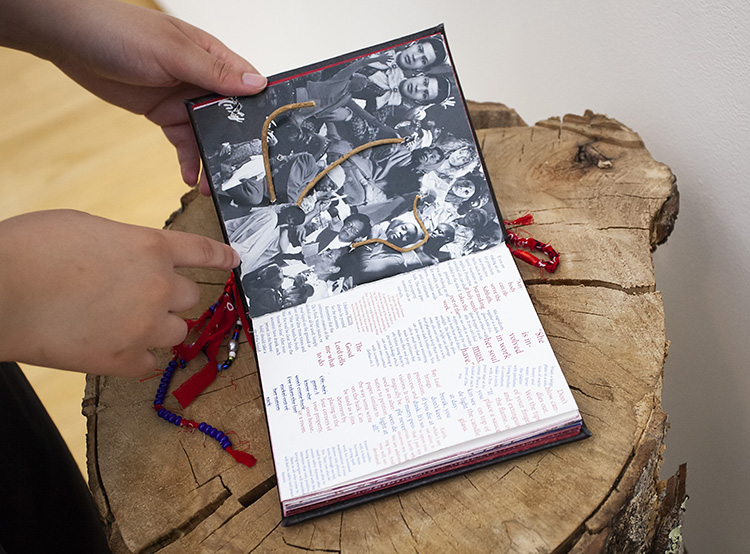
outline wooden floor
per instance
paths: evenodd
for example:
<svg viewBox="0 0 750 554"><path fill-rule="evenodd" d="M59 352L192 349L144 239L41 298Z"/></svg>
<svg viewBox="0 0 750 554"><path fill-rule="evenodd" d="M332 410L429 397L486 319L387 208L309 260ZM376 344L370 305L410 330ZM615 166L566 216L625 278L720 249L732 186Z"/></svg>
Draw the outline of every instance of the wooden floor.
<svg viewBox="0 0 750 554"><path fill-rule="evenodd" d="M0 48L0 94L5 101L0 115L0 219L31 211L55 208L73 208L120 221L160 228L169 214L179 206L179 198L188 189L181 181L175 152L158 127L144 119L107 104L85 91L50 64L23 53ZM24 371L55 421L85 474L85 420L80 413L84 387L84 375L24 365ZM142 0L130 2L155 8L152 2Z"/></svg>

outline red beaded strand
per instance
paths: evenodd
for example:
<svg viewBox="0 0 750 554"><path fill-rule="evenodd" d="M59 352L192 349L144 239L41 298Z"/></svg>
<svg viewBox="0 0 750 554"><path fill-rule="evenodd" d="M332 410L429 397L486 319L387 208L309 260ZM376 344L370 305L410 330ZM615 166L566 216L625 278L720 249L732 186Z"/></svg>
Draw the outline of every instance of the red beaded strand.
<svg viewBox="0 0 750 554"><path fill-rule="evenodd" d="M541 242L531 237L522 237L512 231L508 231L508 241L516 246L538 251L544 253L549 259L549 261L542 260L530 252L518 249L509 248L513 256L533 266L543 269L549 273L553 273L557 268L560 261L560 255L550 244ZM534 222L532 214L528 214L512 221L506 221L505 224L509 226L520 226L532 224Z"/></svg>

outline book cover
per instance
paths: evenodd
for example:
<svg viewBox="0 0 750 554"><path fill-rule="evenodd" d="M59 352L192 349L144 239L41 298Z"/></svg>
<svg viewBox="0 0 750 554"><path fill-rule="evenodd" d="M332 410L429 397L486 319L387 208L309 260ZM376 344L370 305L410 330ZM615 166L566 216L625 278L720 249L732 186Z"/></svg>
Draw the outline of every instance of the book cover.
<svg viewBox="0 0 750 554"><path fill-rule="evenodd" d="M283 515L291 523L461 471L589 435L505 242L505 231L473 131L442 27L438 27L272 77L266 90L257 96L237 98L210 96L187 103L224 236L242 257L236 275L252 326Z"/></svg>

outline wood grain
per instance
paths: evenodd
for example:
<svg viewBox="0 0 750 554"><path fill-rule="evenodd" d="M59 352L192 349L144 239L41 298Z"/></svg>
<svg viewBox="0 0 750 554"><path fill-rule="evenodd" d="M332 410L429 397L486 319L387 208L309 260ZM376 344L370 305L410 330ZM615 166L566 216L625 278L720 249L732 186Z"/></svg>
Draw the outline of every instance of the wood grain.
<svg viewBox="0 0 750 554"><path fill-rule="evenodd" d="M154 416L151 407L156 381L141 383L109 377L88 378L85 406L89 428L89 471L100 508L107 520L114 552L290 552L298 550L337 552L649 552L665 515L663 483L658 480L667 418L661 407L662 369L667 352L662 301L655 287L651 249L669 233L676 214L674 177L667 167L653 160L637 134L615 120L591 113L548 120L529 127L502 105L473 105L479 138L497 196L507 219L531 212L537 223L522 230L554 246L563 255L559 270L551 276L525 265L520 271L594 438L493 466L291 527L282 527L255 360L245 344L230 376L220 378L184 412L184 416L234 431L260 462L251 470L237 464L214 444L205 444L200 436L180 433ZM170 227L221 237L211 201L193 194L183 198L183 208L173 219ZM203 305L209 305L219 294L227 274L196 270L190 274L202 283Z"/></svg>

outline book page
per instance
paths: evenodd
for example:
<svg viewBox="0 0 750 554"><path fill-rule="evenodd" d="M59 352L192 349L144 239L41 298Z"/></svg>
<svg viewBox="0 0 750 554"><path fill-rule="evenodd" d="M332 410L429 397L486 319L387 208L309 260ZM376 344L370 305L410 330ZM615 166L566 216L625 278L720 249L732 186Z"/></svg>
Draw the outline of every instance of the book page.
<svg viewBox="0 0 750 554"><path fill-rule="evenodd" d="M249 317L253 318L342 293L355 287L489 248L504 242L503 226L494 202L442 29L434 28L270 78L268 87L258 95L243 97L210 96L190 102L189 110L226 239L241 256L239 276ZM358 243L386 242L409 253L383 247L351 248Z"/></svg>
<svg viewBox="0 0 750 554"><path fill-rule="evenodd" d="M478 253L354 288L343 294L253 319L255 339L281 502L365 476L405 462L495 434L514 438L514 428L545 430L548 417L559 421L562 414L577 418L576 406L507 247L503 244Z"/></svg>

